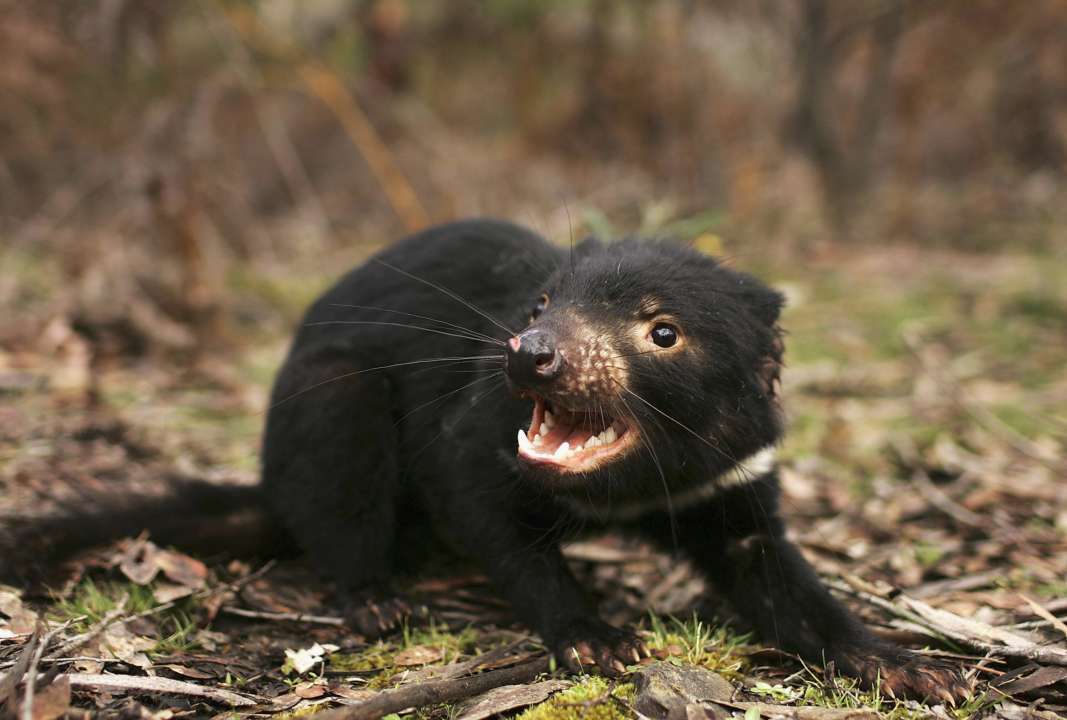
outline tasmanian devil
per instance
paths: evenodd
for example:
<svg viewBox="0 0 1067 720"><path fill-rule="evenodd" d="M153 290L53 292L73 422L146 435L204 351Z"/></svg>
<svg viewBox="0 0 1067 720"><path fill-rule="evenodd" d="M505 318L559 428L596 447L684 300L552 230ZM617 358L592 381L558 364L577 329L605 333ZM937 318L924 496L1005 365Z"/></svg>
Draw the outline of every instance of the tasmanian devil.
<svg viewBox="0 0 1067 720"><path fill-rule="evenodd" d="M105 512L66 525L93 539L147 525L164 541L192 523L183 513L207 512L210 519L261 505L347 593L352 622L365 631L384 631L400 614L377 590L418 556L418 544L444 544L478 561L524 622L539 633L561 663L617 674L647 653L636 634L601 621L559 551L571 528L608 529L637 534L688 558L769 642L899 695L957 699L968 686L955 668L879 640L831 595L784 533L774 450L784 430L778 389L783 347L778 321L783 297L752 277L676 243L632 240L605 243L591 239L563 249L509 223L479 219L440 226L408 238L347 274L309 309L274 386L265 432L261 487L248 491L189 486L167 502ZM80 544L70 529L52 547ZM217 523L205 521L195 526L208 533Z"/></svg>

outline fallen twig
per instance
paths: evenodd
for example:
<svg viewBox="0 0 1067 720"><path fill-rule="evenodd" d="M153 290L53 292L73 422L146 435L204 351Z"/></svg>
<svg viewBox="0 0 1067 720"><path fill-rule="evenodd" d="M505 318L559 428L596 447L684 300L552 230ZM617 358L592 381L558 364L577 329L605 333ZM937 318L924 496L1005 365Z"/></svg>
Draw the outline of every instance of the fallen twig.
<svg viewBox="0 0 1067 720"><path fill-rule="evenodd" d="M182 681L159 677L73 673L62 676L68 678L72 688L82 688L112 690L128 690L144 692L172 694L199 697L230 706L245 707L256 705L258 701L230 691Z"/></svg>
<svg viewBox="0 0 1067 720"><path fill-rule="evenodd" d="M431 680L441 680L452 679L465 676L488 667L493 669L516 664L534 657L534 653L521 653L521 647L530 642L525 639L484 653L464 661L443 665L430 665L406 675L401 681L401 685L425 682Z"/></svg>
<svg viewBox="0 0 1067 720"><path fill-rule="evenodd" d="M73 650L80 648L100 635L111 625L117 621L124 615L127 598L123 597L118 606L109 611L92 627L87 632L77 635L61 645L45 659L51 661L69 654Z"/></svg>
<svg viewBox="0 0 1067 720"><path fill-rule="evenodd" d="M1030 606L1033 611L1067 637L1067 623L1059 619L1043 606L1024 594L1020 594L1020 597Z"/></svg>
<svg viewBox="0 0 1067 720"><path fill-rule="evenodd" d="M384 691L371 699L356 705L324 712L320 717L324 720L376 720L388 714L411 708L466 699L500 686L528 682L549 669L549 657L542 656L519 665L462 678L431 681Z"/></svg>
<svg viewBox="0 0 1067 720"><path fill-rule="evenodd" d="M274 621L300 622L314 624L321 624L335 626L343 626L345 622L344 618L332 616L324 616L300 613L257 611L231 606L222 606L221 611L228 614L246 618Z"/></svg>
<svg viewBox="0 0 1067 720"><path fill-rule="evenodd" d="M86 632L72 638L58 648L45 659L49 661L54 661L91 641L115 623L124 623L153 616L170 609L186 598L180 598L153 607L138 613L123 615L125 600L116 608L110 611L93 627ZM270 560L254 572L223 585L201 590L188 597L193 600L203 600L224 592L235 592L243 586L268 572L275 564L275 560Z"/></svg>
<svg viewBox="0 0 1067 720"><path fill-rule="evenodd" d="M743 712L753 709L762 717L781 718L793 718L797 720L877 720L881 716L875 710L868 708L829 708L817 706L792 706L772 704L757 702L734 702L710 698L707 702Z"/></svg>
<svg viewBox="0 0 1067 720"><path fill-rule="evenodd" d="M934 507L954 519L963 526L985 530L988 525L988 520L962 506L941 489L932 483L928 474L924 469L919 469L912 475L912 480L923 497Z"/></svg>
<svg viewBox="0 0 1067 720"><path fill-rule="evenodd" d="M33 720L34 716L33 709L34 698L37 675L37 668L45 651L54 637L68 627L73 621L69 620L44 634L34 650L30 661L26 669L26 679L22 707L22 720Z"/></svg>
<svg viewBox="0 0 1067 720"><path fill-rule="evenodd" d="M909 593L912 597L923 599L955 592L965 592L992 586L1004 574L999 570L989 570L964 576L928 582L909 589Z"/></svg>
<svg viewBox="0 0 1067 720"><path fill-rule="evenodd" d="M917 627L929 630L934 634L968 646L994 656L1015 658L1050 664L1067 666L1067 648L1040 645L1028 638L1003 628L996 627L957 615L948 611L933 607L921 601L902 594L891 601L860 591L842 582L832 580L827 583L830 587L862 599L885 609Z"/></svg>
<svg viewBox="0 0 1067 720"><path fill-rule="evenodd" d="M41 638L39 629L33 633L9 671L0 682L0 708L13 709L14 701L18 685L28 668L35 653Z"/></svg>

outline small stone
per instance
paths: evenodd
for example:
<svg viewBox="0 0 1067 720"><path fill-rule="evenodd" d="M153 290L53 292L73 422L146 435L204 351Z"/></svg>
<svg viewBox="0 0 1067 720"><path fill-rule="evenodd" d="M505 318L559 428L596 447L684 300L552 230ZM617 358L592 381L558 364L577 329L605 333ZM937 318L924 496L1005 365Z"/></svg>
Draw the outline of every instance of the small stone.
<svg viewBox="0 0 1067 720"><path fill-rule="evenodd" d="M708 670L696 667L680 667L662 661L645 667L634 675L636 691L634 706L639 713L653 720L686 720L694 717L696 709L688 706L701 705L715 700L730 701L734 693L734 687L722 676ZM705 705L709 717L720 715L715 707Z"/></svg>

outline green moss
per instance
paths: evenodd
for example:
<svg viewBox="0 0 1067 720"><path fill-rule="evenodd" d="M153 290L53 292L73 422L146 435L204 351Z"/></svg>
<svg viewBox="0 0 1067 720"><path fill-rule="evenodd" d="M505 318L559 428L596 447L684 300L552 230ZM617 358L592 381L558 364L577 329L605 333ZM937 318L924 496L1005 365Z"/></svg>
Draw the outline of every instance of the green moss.
<svg viewBox="0 0 1067 720"><path fill-rule="evenodd" d="M645 641L651 650L669 652L672 661L683 662L705 668L721 674L729 679L739 679L747 664L747 655L749 636L736 634L727 625L713 626L701 621L695 616L683 621L672 617L665 620L651 615L651 636Z"/></svg>
<svg viewBox="0 0 1067 720"><path fill-rule="evenodd" d="M312 716L331 707L329 703L319 703L279 714L274 716L280 720L284 720L290 718L298 718Z"/></svg>
<svg viewBox="0 0 1067 720"><path fill-rule="evenodd" d="M125 597L124 614L135 614L147 612L160 605L153 596L153 584L143 586L127 582L96 583L89 578L78 585L69 598L57 600L50 610L49 616L58 623L81 617L72 627L79 632L85 632L101 620L110 612L118 608ZM198 626L188 601L179 601L175 607L159 612L156 618L160 639L148 652L154 655L165 655L188 652L197 646L193 638Z"/></svg>
<svg viewBox="0 0 1067 720"><path fill-rule="evenodd" d="M125 597L124 612L132 614L144 612L156 606L151 586L142 586L132 583L112 582L98 584L87 578L77 586L68 598L57 599L50 612L51 618L59 622L82 618L72 626L81 633L99 621L111 611L117 609Z"/></svg>
<svg viewBox="0 0 1067 720"><path fill-rule="evenodd" d="M546 701L525 711L518 716L518 720L627 720L635 715L630 710L634 695L634 688L632 684L612 684L606 679L596 676L585 676L577 684Z"/></svg>
<svg viewBox="0 0 1067 720"><path fill-rule="evenodd" d="M454 632L443 629L432 622L427 626L415 628L405 626L398 641L382 640L355 653L334 653L328 657L328 664L331 669L345 672L376 673L366 686L371 689L380 689L390 686L396 676L408 669L395 664L396 655L406 649L417 646L426 646L440 649L442 653L439 663L449 663L476 651L477 631L470 627Z"/></svg>
<svg viewBox="0 0 1067 720"><path fill-rule="evenodd" d="M176 611L171 614L163 617L159 624L159 628L162 636L150 653L166 655L187 653L197 648L197 643L194 638L198 625L194 618L182 611Z"/></svg>
<svg viewBox="0 0 1067 720"><path fill-rule="evenodd" d="M444 652L442 662L450 662L462 655L473 651L479 634L475 628L468 626L457 632L443 629L435 623L431 621L428 626L411 628L405 625L402 631L402 649L417 646L427 646L439 648Z"/></svg>
<svg viewBox="0 0 1067 720"><path fill-rule="evenodd" d="M854 679L837 677L833 686L829 686L809 671L810 677L806 682L802 692L795 704L802 706L814 706L841 709L869 709L875 711L885 720L918 720L931 717L931 712L921 704L899 700L883 696L879 690L861 690ZM977 697L967 701L956 708L948 708L951 716L963 720L979 715L983 711L1001 701L982 697Z"/></svg>
<svg viewBox="0 0 1067 720"><path fill-rule="evenodd" d="M919 542L913 546L913 552L917 562L926 569L935 566L944 556L944 550L937 545Z"/></svg>
<svg viewBox="0 0 1067 720"><path fill-rule="evenodd" d="M396 644L380 641L358 652L350 653L335 653L328 656L327 663L330 669L343 672L364 673L377 673L368 682L367 686L371 689L379 689L388 687L395 676L402 672L403 668L396 666L394 661L395 655L403 649Z"/></svg>

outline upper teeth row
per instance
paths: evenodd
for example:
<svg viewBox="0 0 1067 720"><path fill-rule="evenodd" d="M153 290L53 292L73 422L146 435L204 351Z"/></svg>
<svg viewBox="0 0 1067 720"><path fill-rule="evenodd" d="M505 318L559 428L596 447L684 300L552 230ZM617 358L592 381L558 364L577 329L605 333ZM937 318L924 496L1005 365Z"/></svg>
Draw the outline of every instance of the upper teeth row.
<svg viewBox="0 0 1067 720"><path fill-rule="evenodd" d="M546 409L543 415L543 424L538 428L533 429L532 443L536 446L541 444L544 436L554 427L556 423L555 419L550 412Z"/></svg>
<svg viewBox="0 0 1067 720"><path fill-rule="evenodd" d="M613 424L597 435L590 436L582 447L572 449L569 443L565 441L559 445L552 456L558 459L565 459L579 449L590 449L613 443L617 440L618 435ZM524 430L520 428L518 432L518 443L521 450L532 451L534 447L542 444L543 436L540 431L535 434L532 443ZM546 432L551 428L547 422L539 430Z"/></svg>

